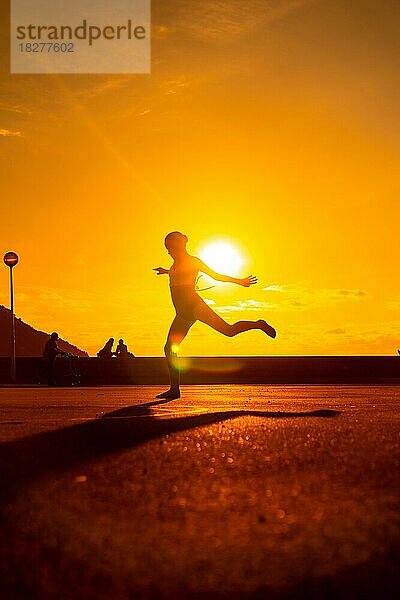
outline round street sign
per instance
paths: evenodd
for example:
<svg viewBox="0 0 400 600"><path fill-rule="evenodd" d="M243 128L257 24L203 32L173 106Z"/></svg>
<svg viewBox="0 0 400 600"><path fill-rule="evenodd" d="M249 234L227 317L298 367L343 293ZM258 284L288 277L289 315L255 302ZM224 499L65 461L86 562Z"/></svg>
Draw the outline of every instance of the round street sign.
<svg viewBox="0 0 400 600"><path fill-rule="evenodd" d="M3 260L6 265L11 268L18 264L19 259L18 256L15 252L7 252L4 256Z"/></svg>

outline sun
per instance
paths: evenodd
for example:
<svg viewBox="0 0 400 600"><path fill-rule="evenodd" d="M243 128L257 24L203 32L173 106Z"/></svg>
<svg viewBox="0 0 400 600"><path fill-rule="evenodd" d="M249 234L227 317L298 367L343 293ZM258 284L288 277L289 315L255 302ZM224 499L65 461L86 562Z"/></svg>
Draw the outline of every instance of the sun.
<svg viewBox="0 0 400 600"><path fill-rule="evenodd" d="M244 261L239 251L233 244L222 241L216 241L206 245L200 252L200 258L210 267L217 272L228 275L237 275L242 267Z"/></svg>

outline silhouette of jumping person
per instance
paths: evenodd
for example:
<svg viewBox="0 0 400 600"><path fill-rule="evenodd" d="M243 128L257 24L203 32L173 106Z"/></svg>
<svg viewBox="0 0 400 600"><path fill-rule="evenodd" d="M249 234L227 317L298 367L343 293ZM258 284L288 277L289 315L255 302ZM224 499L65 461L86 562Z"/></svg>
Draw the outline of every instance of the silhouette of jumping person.
<svg viewBox="0 0 400 600"><path fill-rule="evenodd" d="M60 349L57 342L59 336L57 332L53 332L50 337L47 341L44 348L42 357L47 369L47 377L49 386L54 386L56 385L54 377L55 363L57 356L69 356L69 354Z"/></svg>
<svg viewBox="0 0 400 600"><path fill-rule="evenodd" d="M170 378L170 389L156 397L174 399L180 397L180 383L178 359L179 346L194 323L198 320L208 325L215 330L229 337L235 336L240 333L254 329L260 329L273 338L277 337L275 329L264 320L250 321L239 321L233 324L229 324L213 311L196 292L196 282L199 271L209 276L217 281L234 283L246 287L257 283L257 278L251 275L242 279L235 278L217 273L210 268L198 258L189 254L186 248L188 237L179 232L175 231L167 235L164 242L167 250L174 262L169 270L162 267L155 268L157 275L168 274L170 279L170 289L172 301L176 311L176 315L171 325L164 348L165 355L167 359Z"/></svg>
<svg viewBox="0 0 400 600"><path fill-rule="evenodd" d="M114 338L110 338L106 343L104 346L97 354L98 357L104 359L111 359L114 353L112 349L114 344Z"/></svg>

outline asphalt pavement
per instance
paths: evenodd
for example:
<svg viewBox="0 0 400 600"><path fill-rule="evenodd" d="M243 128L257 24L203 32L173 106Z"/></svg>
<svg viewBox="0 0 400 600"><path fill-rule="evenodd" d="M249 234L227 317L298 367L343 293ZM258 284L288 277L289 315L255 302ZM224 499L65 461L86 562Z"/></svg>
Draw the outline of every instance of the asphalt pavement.
<svg viewBox="0 0 400 600"><path fill-rule="evenodd" d="M138 600L331 598L399 598L400 468L399 408L400 387L378 386L184 386L182 399L166 402L153 399L162 388L152 386L87 388L0 388L0 591L2 599Z"/></svg>

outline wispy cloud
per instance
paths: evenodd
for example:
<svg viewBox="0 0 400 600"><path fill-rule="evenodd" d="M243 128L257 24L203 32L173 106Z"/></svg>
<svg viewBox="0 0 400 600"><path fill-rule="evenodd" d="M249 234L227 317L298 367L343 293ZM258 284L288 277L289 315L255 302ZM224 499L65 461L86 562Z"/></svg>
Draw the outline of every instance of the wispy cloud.
<svg viewBox="0 0 400 600"><path fill-rule="evenodd" d="M265 302L252 299L247 299L249 300L233 302L231 305L215 306L215 310L220 313L242 312L253 311L258 311L266 309L272 309L275 305Z"/></svg>
<svg viewBox="0 0 400 600"><path fill-rule="evenodd" d="M104 120L109 122L114 121L131 120L132 118L153 117L157 118L168 113L170 120L174 112L175 116L181 118L180 107L179 102L186 102L195 89L200 86L204 77L180 75L181 76L173 78L167 77L156 81L141 95L133 94L128 104L126 103L111 112L107 109L108 112L104 114ZM164 122L164 127L175 128L175 122L173 119L169 126ZM90 99L90 94L86 97Z"/></svg>
<svg viewBox="0 0 400 600"><path fill-rule="evenodd" d="M191 81L186 77L182 76L174 79L168 79L161 82L160 86L162 91L167 95L173 95L179 92L183 91L191 86Z"/></svg>
<svg viewBox="0 0 400 600"><path fill-rule="evenodd" d="M341 289L334 291L335 295L339 297L341 296L354 297L363 297L367 295L365 291L361 290Z"/></svg>
<svg viewBox="0 0 400 600"><path fill-rule="evenodd" d="M281 337L286 340L286 347L295 346L301 343L303 352L320 354L323 347L323 354L354 354L367 355L382 354L395 355L400 345L400 321L378 321L369 323L346 323L341 327L324 331L319 325L308 322L306 327L290 326L281 331Z"/></svg>
<svg viewBox="0 0 400 600"><path fill-rule="evenodd" d="M279 292L284 291L284 287L281 285L271 285L266 287L265 288L264 286L263 291L274 291Z"/></svg>
<svg viewBox="0 0 400 600"><path fill-rule="evenodd" d="M375 322L367 324L346 324L344 328L340 328L327 332L327 337L334 338L331 334L337 332L339 340L344 343L347 353L349 348L352 348L354 352L358 351L361 354L378 354L382 353L391 354L395 354L400 344L400 321L388 321L386 322Z"/></svg>
<svg viewBox="0 0 400 600"><path fill-rule="evenodd" d="M313 289L311 285L301 284L272 284L262 288L260 297L251 299L236 301L228 305L218 305L213 301L214 308L218 312L224 314L254 311L260 312L264 310L284 312L303 311L346 302L361 300L367 296L367 292L363 290L357 289L335 288L331 289ZM265 293L266 300L261 297Z"/></svg>
<svg viewBox="0 0 400 600"><path fill-rule="evenodd" d="M293 284L281 285L274 284L263 288L263 292L272 292L274 300L273 305L269 305L269 309L284 310L304 310L317 307L332 305L332 304L355 300L359 300L367 296L367 292L360 289L334 288L314 288L310 285L302 284Z"/></svg>
<svg viewBox="0 0 400 600"><path fill-rule="evenodd" d="M80 99L85 100L94 98L114 92L128 86L130 82L129 78L128 79L125 75L121 76L110 76L103 80L93 85L75 92L74 96L76 99Z"/></svg>
<svg viewBox="0 0 400 600"><path fill-rule="evenodd" d="M33 114L31 110L26 107L22 105L16 105L12 104L0 103L0 111L11 113L15 113L21 115L29 115L29 116Z"/></svg>
<svg viewBox="0 0 400 600"><path fill-rule="evenodd" d="M217 312L225 314L252 311L263 311L263 310L284 312L297 311L302 311L352 301L362 300L368 294L364 290L339 288L337 289L314 289L310 286L303 284L290 284L286 285L278 284L272 284L263 288L261 293L266 293L267 301L261 297L240 301L236 301L228 305L223 305L219 306L214 303L214 307Z"/></svg>
<svg viewBox="0 0 400 600"><path fill-rule="evenodd" d="M22 135L20 131L11 130L2 128L0 128L0 136L3 137L22 137Z"/></svg>
<svg viewBox="0 0 400 600"><path fill-rule="evenodd" d="M86 312L93 307L93 303L88 295L76 290L63 294L53 290L44 288L43 289L33 288L22 288L21 291L17 293L17 300L22 307L42 306L44 305L49 307L53 310L63 309L81 312Z"/></svg>
<svg viewBox="0 0 400 600"><path fill-rule="evenodd" d="M286 18L296 13L314 2L316 0L250 0L245 3L241 0L219 1L203 0L189 3L185 0L177 3L175 10L175 21L181 24L180 28L184 30L190 37L202 39L207 38L225 43L247 34L250 29ZM167 18L167 22L157 24L155 31L156 37L164 36L170 33L176 33L176 28L172 26Z"/></svg>

